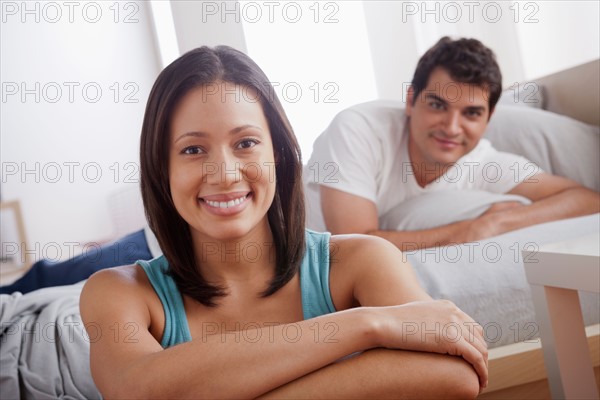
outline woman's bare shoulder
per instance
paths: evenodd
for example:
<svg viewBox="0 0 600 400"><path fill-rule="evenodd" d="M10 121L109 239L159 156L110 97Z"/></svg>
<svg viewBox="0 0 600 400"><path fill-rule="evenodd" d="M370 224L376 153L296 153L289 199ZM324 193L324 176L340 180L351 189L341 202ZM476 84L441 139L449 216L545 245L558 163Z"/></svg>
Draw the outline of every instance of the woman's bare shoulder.
<svg viewBox="0 0 600 400"><path fill-rule="evenodd" d="M347 268L356 265L364 265L364 261L372 261L384 258L402 256L398 248L388 241L382 238L376 236L360 234L344 234L342 235L333 235L330 239L330 258L339 261L339 264L343 264Z"/></svg>
<svg viewBox="0 0 600 400"><path fill-rule="evenodd" d="M350 308L358 305L356 301L356 292L357 282L364 280L366 275L372 275L374 270L385 270L402 258L402 254L393 244L379 237L357 234L331 235L330 244L330 290L333 302L338 310Z"/></svg>
<svg viewBox="0 0 600 400"><path fill-rule="evenodd" d="M128 287L129 289L133 289L137 287L143 287L149 284L147 276L141 267L137 264L131 264L122 266L103 269L96 272L89 278L85 285L86 286L97 286L110 287L114 285L117 287Z"/></svg>
<svg viewBox="0 0 600 400"><path fill-rule="evenodd" d="M156 296L148 279L142 268L136 264L104 269L96 272L88 279L83 288L80 300L80 308L83 316L92 314L96 315L108 312L113 315L129 315L134 314L148 316L148 306Z"/></svg>

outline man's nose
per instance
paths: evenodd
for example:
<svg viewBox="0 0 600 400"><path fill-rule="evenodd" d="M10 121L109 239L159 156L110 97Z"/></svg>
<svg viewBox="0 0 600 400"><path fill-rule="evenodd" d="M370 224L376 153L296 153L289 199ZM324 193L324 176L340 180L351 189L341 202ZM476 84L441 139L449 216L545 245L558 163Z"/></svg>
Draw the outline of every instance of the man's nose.
<svg viewBox="0 0 600 400"><path fill-rule="evenodd" d="M451 137L458 136L462 131L461 123L462 119L460 112L450 112L447 117L445 130L447 135Z"/></svg>

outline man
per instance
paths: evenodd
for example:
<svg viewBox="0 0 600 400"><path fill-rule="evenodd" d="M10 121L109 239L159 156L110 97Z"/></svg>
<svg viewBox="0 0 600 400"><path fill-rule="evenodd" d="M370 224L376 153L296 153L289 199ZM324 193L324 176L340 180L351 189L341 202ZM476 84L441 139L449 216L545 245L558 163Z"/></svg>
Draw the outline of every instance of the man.
<svg viewBox="0 0 600 400"><path fill-rule="evenodd" d="M600 196L570 180L538 171L533 176L528 169L532 164L522 157L497 151L482 137L501 93L501 74L493 52L475 39L452 40L445 36L421 57L408 92L405 111L388 102L373 102L355 106L341 112L315 143L314 152L307 165L305 177L308 212L308 227L317 230L328 230L335 234L358 233L377 235L387 239L403 250L466 242L483 239L530 225L599 212ZM523 196L532 202L527 205L514 201L495 204L479 217L460 221L429 229L405 231L380 229L382 217L413 197L448 190L479 190ZM501 167L494 178L487 175L491 165Z"/></svg>

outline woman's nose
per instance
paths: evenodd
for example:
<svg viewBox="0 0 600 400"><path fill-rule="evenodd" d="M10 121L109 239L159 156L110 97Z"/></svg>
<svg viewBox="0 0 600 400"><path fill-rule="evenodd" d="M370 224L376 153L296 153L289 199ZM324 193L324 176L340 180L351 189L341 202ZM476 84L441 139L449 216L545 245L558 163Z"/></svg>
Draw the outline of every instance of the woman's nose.
<svg viewBox="0 0 600 400"><path fill-rule="evenodd" d="M241 164L239 160L229 152L225 151L220 151L213 154L208 161L204 163L203 167L204 177L204 181L210 184L228 186L234 183L238 182L242 179L241 168Z"/></svg>

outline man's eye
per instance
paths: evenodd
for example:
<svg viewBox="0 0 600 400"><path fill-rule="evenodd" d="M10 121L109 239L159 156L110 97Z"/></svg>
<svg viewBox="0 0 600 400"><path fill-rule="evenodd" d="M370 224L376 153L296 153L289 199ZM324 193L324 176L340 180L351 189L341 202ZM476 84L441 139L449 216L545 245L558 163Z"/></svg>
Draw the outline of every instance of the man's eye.
<svg viewBox="0 0 600 400"><path fill-rule="evenodd" d="M481 116L481 112L479 111L468 111L467 114L467 116L472 117L477 117Z"/></svg>
<svg viewBox="0 0 600 400"><path fill-rule="evenodd" d="M437 101L431 101L429 104L431 108L438 110L443 108L443 104L441 102Z"/></svg>
<svg viewBox="0 0 600 400"><path fill-rule="evenodd" d="M201 148L197 146L190 146L188 147L187 147L182 150L182 154L194 155L201 154L203 152Z"/></svg>
<svg viewBox="0 0 600 400"><path fill-rule="evenodd" d="M253 139L244 139L238 143L236 147L240 149L247 149L252 147L259 143L257 140Z"/></svg>

